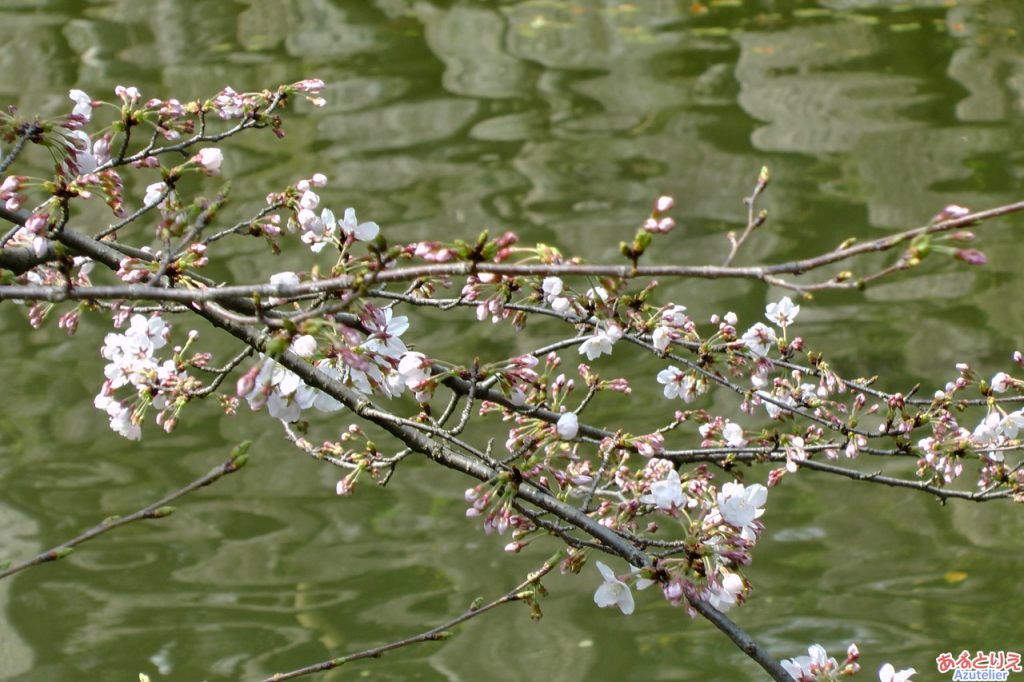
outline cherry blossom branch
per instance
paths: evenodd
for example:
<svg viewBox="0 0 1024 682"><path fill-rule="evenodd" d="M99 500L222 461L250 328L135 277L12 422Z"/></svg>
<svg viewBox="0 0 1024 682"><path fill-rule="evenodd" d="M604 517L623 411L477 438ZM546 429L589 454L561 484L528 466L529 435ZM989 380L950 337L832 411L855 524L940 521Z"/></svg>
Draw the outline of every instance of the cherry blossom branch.
<svg viewBox="0 0 1024 682"><path fill-rule="evenodd" d="M878 483L893 487L901 487L931 494L941 500L958 499L981 502L1014 497L1013 491L968 491L954 490L926 481L915 481L882 475L881 472L867 473L809 459L798 462L799 467L837 475L859 481ZM687 451L664 451L658 456L679 463L744 461L751 462L787 462L787 455L776 446L771 447L706 448ZM501 393L485 388L479 397L499 404L512 411L526 414L553 424L559 420L560 413L535 407L519 407ZM761 397L793 415L818 422L845 435L860 434L870 438L886 437L890 434L851 429L833 424L766 396ZM907 450L873 448L861 445L860 452L877 456L918 458ZM597 441L616 436L612 432L581 423L579 423L580 436ZM443 383L460 395L468 394L474 383L452 376L443 378ZM803 447L808 453L842 449L846 443L829 442ZM708 374L724 386L742 395L745 389ZM652 350L644 341L633 339L637 344ZM1003 452L1019 450L1021 448L999 448Z"/></svg>
<svg viewBox="0 0 1024 682"><path fill-rule="evenodd" d="M373 274L377 284L443 276L465 276L482 273L511 276L578 276L585 275L626 279L642 277L666 277L716 279L756 279L799 291L803 286L772 278L779 274L800 274L867 253L885 251L921 235L945 232L997 217L1024 210L1023 201L916 228L861 244L838 249L815 257L773 265L738 267L711 266L647 265L640 266L576 264L517 264L482 262L439 263L396 268ZM262 297L290 297L317 293L322 294L352 289L361 279L356 275L344 275L287 286L264 284L234 285L191 290L163 289L156 291L146 285L123 285L65 288L27 285L17 286L0 286L0 300L11 298L55 302L70 300L154 300L182 302L204 302L258 295ZM860 288L864 283L860 280L830 280L829 288Z"/></svg>
<svg viewBox="0 0 1024 682"><path fill-rule="evenodd" d="M996 499L1009 496L1009 494L981 494L958 491L952 491L925 483L880 476L879 474L866 474L828 465L820 465L815 462L808 462L805 467L834 473L861 480L884 483L888 485L912 488L933 494L943 499L954 497L978 501ZM410 427L429 432L436 436L448 439L445 431L432 429L417 423L395 418L382 411L374 416L381 419L391 419ZM487 389L482 397L514 410L523 411L499 392ZM452 377L448 377L443 381L463 395L469 395L473 393L472 383ZM560 413L536 408L529 408L528 413L532 416L553 423L558 420ZM610 432L581 424L581 435L598 440L612 436ZM774 401L777 406L783 409L813 420L814 416L793 409L781 402ZM713 453L706 453L693 457L688 461L705 461L714 459ZM893 451L881 451L865 447L863 451L873 454L898 454ZM741 395L744 389L727 382L722 383ZM457 445L468 451L474 451L468 444L456 442ZM744 455L747 451L740 450L730 453L732 457ZM824 425L831 428L835 426L826 420L818 420ZM876 434L869 432L863 432L865 436L874 437L886 434ZM648 345L637 339L633 341L652 350ZM476 456L486 460L478 450ZM570 345L577 340L569 340ZM774 402L769 398L764 398L769 402ZM900 453L909 457L909 453ZM710 378L716 377L709 373ZM829 444L825 447L836 445Z"/></svg>
<svg viewBox="0 0 1024 682"><path fill-rule="evenodd" d="M439 464L482 481L491 481L498 473L494 468L476 458L461 454L417 429L411 428L385 410L380 409L372 401L318 370L287 350L278 357L278 362L297 375L308 385L323 391L340 402L358 416L369 421L386 430L411 449L424 455ZM611 551L636 566L648 565L649 559L615 532L598 523L574 507L546 493L530 487L519 487L517 494L530 503L555 514L601 541ZM259 352L265 352L267 340L265 335L227 320L202 308L198 313L216 326L226 331Z"/></svg>
<svg viewBox="0 0 1024 682"><path fill-rule="evenodd" d="M961 499L969 501L982 502L998 499L1005 499L1015 497L1011 490L995 491L980 490L973 492L947 489L936 485L928 481L912 481L881 475L881 472L861 472L822 462L811 460L806 460L799 463L800 467L849 478L853 480L871 482L893 487L910 489L931 494L944 503L949 499ZM1019 469L1019 465L1012 469L1011 473Z"/></svg>
<svg viewBox="0 0 1024 682"><path fill-rule="evenodd" d="M155 211L160 202L167 198L172 189L169 185L165 185L165 187L158 195L153 202L145 203L133 212L120 220L113 223L96 233L93 238L99 240L114 234L126 226L136 221L144 215L151 212Z"/></svg>
<svg viewBox="0 0 1024 682"><path fill-rule="evenodd" d="M976 502L1021 495L1021 464L1003 463L1004 452L1019 451L1024 409L1008 415L993 393L1024 392L1024 382L1001 372L986 383L958 364L959 376L930 401L872 389L873 379L842 380L815 351L806 351L807 368L792 361L806 350L803 339L786 336L800 308L787 298L766 307L765 316L780 332L759 322L740 337L735 313L711 319L719 330L704 340L683 306L648 302L657 282L633 288L634 278L742 278L802 291L861 287L916 265L932 249L978 263L981 253L931 245L933 235L1023 209L1024 201L973 214L951 205L926 225L858 245L850 241L814 258L750 267L731 267L737 252L766 217L753 206L769 181L765 170L747 199L747 224L722 266L639 265L652 237L672 230L672 197L660 197L633 242L620 248L632 265L584 264L546 246L518 247L512 232L493 240L485 232L473 243L388 245L376 223L359 223L352 208L338 221L328 208L315 215L325 177L317 173L273 195L254 217L201 239L226 197L182 201L175 183L184 172L219 173L221 150L207 148L175 167L151 158L256 127L279 125L269 114L291 93L321 88L321 81L241 96L227 88L214 100L189 104L192 119L180 121L156 99L137 110L138 91L121 87L120 149L98 172L106 172L132 161L160 167L162 181L147 188L145 206L117 226L160 212L156 255L123 243L97 239L67 227L72 200L103 184L77 169L75 148L67 151L51 197L30 216L6 209L23 203L20 175L5 180L2 216L23 227L14 249L0 249L0 268L12 264L19 286L0 286L0 300L32 301L28 321L38 327L61 301L84 301L66 308L59 325L72 330L81 312L97 308L115 311L115 328L132 318L125 334L107 334L102 353L110 361L97 402L119 434L138 439L147 409L159 411L156 421L170 431L186 403L212 393L253 352L264 354L240 379L233 395L218 397L230 413L242 398L283 422L288 439L304 453L350 471L337 490L346 495L364 470L383 484L401 461L413 452L480 482L466 492L467 515L485 515L484 530L513 531L507 551L518 551L538 535L553 534L571 548L565 568L578 572L591 549L623 558L635 569L623 577L598 561L605 582L594 595L596 604L633 612L629 583L657 582L674 605L687 600L775 679L788 679L781 666L723 614L751 590L741 572L763 527L766 486L713 481L708 462L738 475L738 464L786 463L768 473L769 486L801 468ZM638 435L579 422L598 391L630 392L627 377L602 378L585 362L578 366L587 392L580 400L576 380L559 372L560 350L575 347L593 361L621 340L672 364L657 375L667 398L692 402L711 387L728 389L752 417L762 405L773 423L756 434L707 409L680 409L656 431ZM475 305L479 317L520 325L540 314L574 327L576 335L502 362L460 364L407 350L408 319L371 303L376 297L447 310ZM195 272L207 262L207 243L245 233L266 238L277 252L277 236L297 228L311 250L337 250L331 277L280 272L261 283L222 285ZM192 311L245 346L206 386L188 373L207 364L210 354L188 351L199 334L193 329L169 361L156 356L172 333L163 316L132 314L133 302L168 311ZM310 407L327 412L347 407L356 418L391 433L402 450L386 458L355 423L336 441L313 446L293 423ZM919 481L909 481L810 459L821 451L834 460L840 452L917 460ZM791 278L869 253L887 251L908 244L894 264L805 283ZM474 410L515 422L502 453L462 435ZM665 436L684 425L699 424L700 449L664 450ZM88 256L134 284L92 285L88 265L68 256ZM378 406L372 395L395 397L409 389L421 407L414 416ZM972 460L980 463L978 492L945 490ZM94 103L81 91L71 92L76 105L63 134L74 136ZM953 407L984 404L987 413L973 433L962 427ZM592 278L585 297L566 289L558 275ZM206 129L215 114L242 120L219 137ZM683 541L659 534L659 519L680 519ZM466 278L457 299L432 299L433 291ZM959 391L975 385L984 401L954 401ZM355 659L347 656L300 670L303 675ZM176 145L158 146L160 133L190 135ZM105 195L117 215L123 214L120 189ZM440 418L432 417L439 399L449 398ZM398 295L385 290L391 283L407 283ZM49 262L26 277L26 268ZM362 452L348 444L365 440Z"/></svg>
<svg viewBox="0 0 1024 682"><path fill-rule="evenodd" d="M127 516L112 516L75 537L39 554L34 558L9 566L0 572L0 579L8 577L33 566L62 559L71 553L75 547L105 533L130 523L146 519L157 519L167 517L175 511L174 507L168 505L173 501L211 484L221 478L239 470L246 464L248 457L247 453L250 443L246 441L234 449L229 459L203 476L157 501Z"/></svg>
<svg viewBox="0 0 1024 682"><path fill-rule="evenodd" d="M114 167L130 165L144 160L148 157L183 152L200 143L218 142L252 128L262 128L268 125L263 118L277 109L286 96L283 87L271 97L264 112L254 111L244 117L235 125L218 133L206 134L205 115L198 132L192 136L170 145L156 146L158 135L154 134L144 148L126 157L130 128L127 129L120 152L108 162L97 167L97 172Z"/></svg>
<svg viewBox="0 0 1024 682"><path fill-rule="evenodd" d="M542 590L541 581L559 562L561 558L560 552L547 560L537 571L530 573L526 579L504 595L480 606L472 605L460 615L435 627L413 636L340 657L328 660L284 673L278 673L267 678L262 682L282 682L315 673L324 672L358 660L369 658L378 658L386 653L418 643L447 640L454 636L451 628L503 605L516 602L526 602L532 606L531 618L540 618L540 610L537 601L538 592Z"/></svg>
<svg viewBox="0 0 1024 682"><path fill-rule="evenodd" d="M807 459L797 463L798 468L825 473L863 482L877 483L891 487L904 488L930 494L944 502L949 499L960 499L968 501L981 502L1015 497L1011 490L998 491L982 490L972 492L946 488L927 481L901 479L882 475L881 471L865 472L815 460ZM682 451L663 450L658 456L680 465L704 462L725 465L736 463L764 463L768 462L786 464L787 455L776 448L759 448L716 448ZM838 448L837 444L829 443L804 447L809 452L819 452ZM911 453L883 452L883 454L915 457ZM1019 470L1021 465L1011 468L1009 474ZM862 452L867 452L868 448L861 448Z"/></svg>
<svg viewBox="0 0 1024 682"><path fill-rule="evenodd" d="M279 360L311 385L326 391L362 417L370 420L402 439L410 448L420 451L448 467L475 474L484 481L494 477L494 470L485 470L483 479L477 472L479 465L474 464L439 444L417 443L412 434L401 432L408 423L373 407L368 399L348 395L342 386L331 386L333 380L318 373L286 352ZM554 500L541 491L520 487L516 492L516 496L552 513L601 541L605 551L613 551L637 566L650 565L650 559L631 544L624 544L617 533L610 533L574 508ZM775 680L789 679L782 666L731 620L695 596L689 601L694 608L723 632ZM353 659L346 657L310 666L295 672L304 674L331 669ZM260 340L247 335L244 327L232 330L222 321L211 320L247 341L258 345ZM593 546L588 542L573 538L561 530L555 533L574 546ZM270 680L290 679L289 677L273 676ZM540 523L541 527L553 530L552 525ZM530 513L531 518L537 520L539 515ZM357 398L354 405L351 398Z"/></svg>
<svg viewBox="0 0 1024 682"><path fill-rule="evenodd" d="M236 368L247 358L253 355L253 349L246 347L243 351L239 353L233 358L222 368L215 368L197 367L201 371L211 373L215 375L214 380L204 388L192 394L197 397L202 397L214 393L232 371Z"/></svg>
<svg viewBox="0 0 1024 682"><path fill-rule="evenodd" d="M774 657L769 654L752 638L729 618L706 602L694 597L688 597L687 601L696 611L732 640L735 645L749 657L756 662L777 682L792 682L793 678Z"/></svg>
<svg viewBox="0 0 1024 682"><path fill-rule="evenodd" d="M200 243L206 245L220 240L226 237L234 235L239 235L250 229L255 222L285 207L287 205L279 201L263 207L254 217L239 222L232 226L221 230L203 239Z"/></svg>
<svg viewBox="0 0 1024 682"><path fill-rule="evenodd" d="M478 304L458 298L427 298L379 289L368 292L367 296L405 302L415 306L448 309L455 307L474 307ZM594 318L584 318L556 312L548 308L532 305L510 302L504 305L507 309L524 312L578 325L586 325L592 328L599 321ZM681 348L694 352L720 354L737 351L736 341L709 345L701 342L682 339L673 339L669 348ZM838 377L844 388L864 393L876 399L888 400L898 395L873 388L869 385L871 380L854 380ZM992 397L973 399L958 399L954 402L959 406L977 406L986 405L993 401L998 404L1024 404L1024 395L1016 396ZM820 378L824 375L818 368L783 359L773 359L772 363L777 366L799 371L808 376ZM551 351L581 344L581 337L572 337L526 353L539 358ZM653 348L647 336L626 335L626 338L662 357L669 357ZM914 398L902 396L908 405L928 406L934 402L934 398ZM788 411L790 407L779 405ZM874 438L880 434L869 434ZM688 362L685 358L680 362Z"/></svg>

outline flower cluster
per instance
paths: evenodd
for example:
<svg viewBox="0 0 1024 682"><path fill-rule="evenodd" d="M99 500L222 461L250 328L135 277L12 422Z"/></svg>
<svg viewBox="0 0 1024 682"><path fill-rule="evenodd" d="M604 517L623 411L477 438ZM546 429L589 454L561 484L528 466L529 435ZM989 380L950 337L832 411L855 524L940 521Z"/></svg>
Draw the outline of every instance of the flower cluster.
<svg viewBox="0 0 1024 682"><path fill-rule="evenodd" d="M308 244L314 253L319 253L326 245L331 244L339 247L344 243L355 241L373 241L381 231L376 222L358 222L354 208L346 208L342 221L337 220L332 210L323 207L319 215L314 211L320 205L320 196L310 188L326 186L327 180L323 174L316 174L308 181L302 180L296 188L302 192L297 201L297 211L294 217L304 243Z"/></svg>
<svg viewBox="0 0 1024 682"><path fill-rule="evenodd" d="M400 337L409 327L406 316L394 316L392 309L365 304L359 319L361 330L338 325L334 334L321 333L319 338L311 334L299 334L290 339L287 350L311 363L314 368L325 376L365 395L377 393L390 397L397 396L408 386L415 390L427 378L423 371L429 364L424 357L406 360L407 348ZM236 394L245 398L253 411L266 407L270 415L285 422L299 421L303 410L312 408L324 412L338 411L344 406L337 399L306 384L300 377L271 358L264 358L238 381ZM286 272L274 275L270 282L281 286L292 286L301 283L297 273Z"/></svg>
<svg viewBox="0 0 1024 682"><path fill-rule="evenodd" d="M635 609L629 583L635 580L639 590L657 581L666 599L674 604L681 604L687 596L704 599L718 610L725 611L742 602L750 588L738 571L739 566L751 563L750 551L764 526L758 521L763 512L768 490L760 483L747 486L737 482L726 482L717 493L705 472L683 478L669 461L652 458L644 468L643 476L637 484L623 483L635 492L646 489L646 493L636 496L637 503L650 506L656 512L679 520L683 531L694 534L697 543L688 559L662 559L647 571L636 569L628 577L618 578L603 563L598 565L605 579L593 598L599 606L617 606L627 615Z"/></svg>
<svg viewBox="0 0 1024 682"><path fill-rule="evenodd" d="M239 383L238 393L245 397L251 409L258 410L265 406L271 416L285 422L294 422L300 419L303 410L312 408L328 413L342 409L343 405L328 394L308 386L294 373L275 362L272 358L265 358L256 368L254 375L246 375ZM302 355L303 347L309 345L310 336L299 336L292 343L292 350L298 355ZM325 362L319 369L333 378L337 378L337 371Z"/></svg>
<svg viewBox="0 0 1024 682"><path fill-rule="evenodd" d="M851 644L847 650L847 657L841 665L834 657L830 657L824 647L819 644L815 644L808 648L808 655L781 661L783 667L795 682L836 682L842 678L854 675L860 671L859 659L860 653L856 644ZM906 682L917 672L913 668L897 671L891 663L885 663L878 671L879 682Z"/></svg>
<svg viewBox="0 0 1024 682"><path fill-rule="evenodd" d="M833 681L839 680L840 676L849 676L859 671L859 666L856 662L859 657L859 652L855 644L850 644L846 661L841 666L834 657L829 657L827 651L819 644L815 644L808 648L808 656L801 656L781 661L782 666L791 677L798 682Z"/></svg>
<svg viewBox="0 0 1024 682"><path fill-rule="evenodd" d="M101 351L102 356L109 361L104 370L105 380L93 404L107 413L111 429L130 440L141 439L141 424L147 409L151 407L159 411L155 420L168 432L176 425L179 412L201 386L200 382L185 371L187 366L203 366L209 358L204 354L197 355L186 361L183 356L187 348L199 335L194 331L189 334L188 342L184 348L174 348L174 358L161 361L156 356L156 351L166 346L171 329L161 316L155 315L148 318L138 314L132 316L126 332L106 334ZM131 397L120 399L115 394L123 387L131 388Z"/></svg>
<svg viewBox="0 0 1024 682"><path fill-rule="evenodd" d="M685 313L687 309L683 305L671 304L660 312L657 325L652 333L652 343L659 352L664 353L672 342L683 338L692 337L695 333L695 324ZM732 319L735 323L735 314L730 312L726 316L727 320Z"/></svg>

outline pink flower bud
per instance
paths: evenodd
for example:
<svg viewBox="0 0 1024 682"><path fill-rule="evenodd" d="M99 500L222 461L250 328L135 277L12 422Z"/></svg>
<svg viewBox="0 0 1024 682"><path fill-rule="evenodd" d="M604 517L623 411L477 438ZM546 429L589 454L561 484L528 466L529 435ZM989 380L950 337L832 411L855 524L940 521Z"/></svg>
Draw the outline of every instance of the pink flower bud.
<svg viewBox="0 0 1024 682"><path fill-rule="evenodd" d="M255 381L260 369L259 364L246 373L246 374L239 378L236 384L236 395L240 396L244 396L252 392L255 386Z"/></svg>
<svg viewBox="0 0 1024 682"><path fill-rule="evenodd" d="M25 230L30 233L42 236L45 235L48 222L48 213L37 213L31 215L26 221L24 225Z"/></svg>
<svg viewBox="0 0 1024 682"><path fill-rule="evenodd" d="M674 205L674 200L671 196L663 195L656 200L655 207L655 211L661 213L670 210Z"/></svg>
<svg viewBox="0 0 1024 682"><path fill-rule="evenodd" d="M4 194L19 191L25 176L19 176L13 175L7 177L0 186L0 194Z"/></svg>
<svg viewBox="0 0 1024 682"><path fill-rule="evenodd" d="M139 90L134 86L130 86L126 87L118 84L115 88L115 94L121 98L126 104L133 104L138 101L141 95Z"/></svg>
<svg viewBox="0 0 1024 682"><path fill-rule="evenodd" d="M310 78L295 83L294 87L296 91L308 94L319 94L324 89L325 85L323 80L316 78Z"/></svg>
<svg viewBox="0 0 1024 682"><path fill-rule="evenodd" d="M950 204L943 209L932 218L931 223L937 223L949 220L963 217L969 214L970 210L968 208L954 204Z"/></svg>
<svg viewBox="0 0 1024 682"><path fill-rule="evenodd" d="M954 257L970 265L985 265L987 262L987 258L984 253L976 249L962 249L955 252Z"/></svg>

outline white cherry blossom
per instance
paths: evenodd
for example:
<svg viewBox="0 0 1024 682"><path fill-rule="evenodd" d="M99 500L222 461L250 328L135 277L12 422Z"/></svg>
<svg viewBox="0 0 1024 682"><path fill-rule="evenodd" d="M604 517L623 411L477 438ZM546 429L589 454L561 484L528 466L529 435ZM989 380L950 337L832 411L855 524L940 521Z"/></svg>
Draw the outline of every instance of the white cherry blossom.
<svg viewBox="0 0 1024 682"><path fill-rule="evenodd" d="M792 300L788 296L782 298L778 303L771 303L766 306L765 313L767 319L774 324L784 329L793 323L800 311L800 306L793 304Z"/></svg>
<svg viewBox="0 0 1024 682"><path fill-rule="evenodd" d="M428 358L422 353L411 351L402 355L398 365L398 373L407 387L414 390L416 386L429 379L431 375L429 368L431 363Z"/></svg>
<svg viewBox="0 0 1024 682"><path fill-rule="evenodd" d="M611 354L615 340L605 331L599 331L584 341L580 346L578 350L579 353L587 356L588 360L593 360L604 354Z"/></svg>
<svg viewBox="0 0 1024 682"><path fill-rule="evenodd" d="M579 428L577 415L572 412L566 412L561 415L556 425L556 430L560 438L564 440L570 440L576 437Z"/></svg>
<svg viewBox="0 0 1024 682"><path fill-rule="evenodd" d="M686 323L688 319L685 313L687 309L685 306L674 304L661 313L661 319L664 324L677 328L681 327Z"/></svg>
<svg viewBox="0 0 1024 682"><path fill-rule="evenodd" d="M907 682L917 671L913 668L905 669L897 672L892 664L886 663L879 670L878 675L880 682Z"/></svg>
<svg viewBox="0 0 1024 682"><path fill-rule="evenodd" d="M88 134L80 130L76 130L67 133L67 138L69 142L69 151L73 156L74 162L73 166L70 161L64 165L77 175L92 173L98 167L99 163L95 157L92 150L92 142ZM74 149L70 149L73 145Z"/></svg>
<svg viewBox="0 0 1024 682"><path fill-rule="evenodd" d="M377 223L373 222L368 222L358 223L354 208L346 208L343 219L339 224L342 231L348 236L354 236L355 239L361 241L369 241L375 239L378 234L380 229Z"/></svg>
<svg viewBox="0 0 1024 682"><path fill-rule="evenodd" d="M271 416L286 422L293 422L301 418L302 410L313 408L326 412L332 412L343 408L342 404L326 394L305 384L298 375L282 366L271 358L265 358L250 391L244 396L253 410L259 409L265 405ZM321 371L336 379L340 379L340 373L325 361L320 361L316 366Z"/></svg>
<svg viewBox="0 0 1024 682"><path fill-rule="evenodd" d="M791 676L795 680L832 679L830 678L822 678L819 673L838 671L838 664L834 658L828 657L827 651L819 644L815 644L808 648L809 655L781 661L781 665Z"/></svg>
<svg viewBox="0 0 1024 682"><path fill-rule="evenodd" d="M79 89L71 89L69 92L69 98L76 103L71 114L82 116L86 121L90 120L93 107L91 98L83 91Z"/></svg>
<svg viewBox="0 0 1024 682"><path fill-rule="evenodd" d="M765 357L778 341L774 330L759 322L749 329L741 338L748 349L756 355L761 357Z"/></svg>
<svg viewBox="0 0 1024 682"><path fill-rule="evenodd" d="M767 496L767 488L759 483L747 486L737 482L729 482L724 484L717 496L717 502L722 518L730 525L740 530L744 538L753 539L756 535L753 526L754 521L764 514L764 506Z"/></svg>
<svg viewBox="0 0 1024 682"><path fill-rule="evenodd" d="M727 572L721 580L721 584L715 583L710 583L705 594L707 601L716 609L722 612L726 612L733 606L737 604L737 598L743 593L744 585L742 578L737 573Z"/></svg>
<svg viewBox="0 0 1024 682"><path fill-rule="evenodd" d="M215 175L219 174L223 160L223 152L218 148L204 148L191 158L194 162L201 166L204 172L211 175Z"/></svg>
<svg viewBox="0 0 1024 682"><path fill-rule="evenodd" d="M167 190L167 185L163 182L156 182L147 186L143 201L145 206L151 206L161 202L161 198Z"/></svg>
<svg viewBox="0 0 1024 682"><path fill-rule="evenodd" d="M565 297L556 297L551 302L551 306L553 311L560 314L563 314L568 311L571 306L571 302L569 298Z"/></svg>
<svg viewBox="0 0 1024 682"><path fill-rule="evenodd" d="M316 352L317 344L316 339L310 335L301 335L296 337L292 340L290 348L298 356L307 358L312 356Z"/></svg>
<svg viewBox="0 0 1024 682"><path fill-rule="evenodd" d="M725 440L728 447L740 448L746 445L747 441L743 436L743 430L738 424L727 421L722 430L722 435Z"/></svg>
<svg viewBox="0 0 1024 682"><path fill-rule="evenodd" d="M1021 409L1004 416L1000 422L998 428L999 433L1008 439L1016 439L1020 431L1024 429L1024 409Z"/></svg>
<svg viewBox="0 0 1024 682"><path fill-rule="evenodd" d="M318 217L312 209L303 209L298 212L297 219L302 230L301 240L309 246L314 253L318 253L329 243L334 239L337 227L337 221L331 209L324 208Z"/></svg>
<svg viewBox="0 0 1024 682"><path fill-rule="evenodd" d="M561 295L564 289L563 281L558 276L549 276L544 279L542 283L542 290L544 293L546 303L551 304L552 310L560 314L565 313L569 308L571 303L569 298Z"/></svg>
<svg viewBox="0 0 1024 682"><path fill-rule="evenodd" d="M547 276L542 283L542 289L549 301L562 293L564 285L562 279L556 276Z"/></svg>
<svg viewBox="0 0 1024 682"><path fill-rule="evenodd" d="M596 561L596 565L604 580L594 593L594 602L601 608L617 606L623 614L629 615L634 612L635 604L629 586L624 582L619 580L612 569L600 561Z"/></svg>
<svg viewBox="0 0 1024 682"><path fill-rule="evenodd" d="M670 366L657 374L657 381L665 386L663 391L666 398L670 399L678 397L687 403L693 402L702 392L701 386L694 378L691 373L685 372L674 366Z"/></svg>
<svg viewBox="0 0 1024 682"><path fill-rule="evenodd" d="M682 491L680 478L677 470L673 468L669 472L666 478L652 483L650 489L650 493L640 497L640 502L652 505L662 509L670 511L675 508L680 508L685 505L686 499Z"/></svg>
<svg viewBox="0 0 1024 682"><path fill-rule="evenodd" d="M657 351L664 353L668 347L672 339L672 330L670 327L658 325L652 334L652 343Z"/></svg>
<svg viewBox="0 0 1024 682"><path fill-rule="evenodd" d="M111 429L120 435L130 440L141 440L141 427L132 420L132 410L115 400L111 400L105 405L105 410L109 417L109 424Z"/></svg>
<svg viewBox="0 0 1024 682"><path fill-rule="evenodd" d="M991 378L990 385L992 390L998 393L1001 393L1005 392L1013 386L1013 379L1007 374L1003 372L999 372Z"/></svg>
<svg viewBox="0 0 1024 682"><path fill-rule="evenodd" d="M404 316L394 316L391 308L374 309L374 312L365 323L369 335L362 347L386 358L398 359L405 353L407 349L403 341L399 338L409 327L408 317Z"/></svg>

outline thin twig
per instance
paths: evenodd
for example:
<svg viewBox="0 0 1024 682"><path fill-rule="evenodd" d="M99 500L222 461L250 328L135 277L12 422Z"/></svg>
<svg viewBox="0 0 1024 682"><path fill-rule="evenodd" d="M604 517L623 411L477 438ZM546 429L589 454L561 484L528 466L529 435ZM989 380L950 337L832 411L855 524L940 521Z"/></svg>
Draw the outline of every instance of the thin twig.
<svg viewBox="0 0 1024 682"><path fill-rule="evenodd" d="M280 682L315 673L327 671L358 660L369 658L378 658L384 654L416 643L447 640L453 636L451 628L505 604L520 601L533 602L541 579L551 571L561 561L561 552L547 560L537 571L532 573L522 582L504 595L478 607L471 606L460 615L442 624L416 635L393 642L318 663L284 673L278 673L267 678L262 682Z"/></svg>
<svg viewBox="0 0 1024 682"><path fill-rule="evenodd" d="M423 277L460 276L483 273L517 276L584 275L625 279L641 277L666 277L712 279L751 279L763 281L777 274L799 274L868 253L887 251L918 236L949 231L992 218L1024 210L1024 200L957 218L908 230L869 242L835 250L815 257L771 265L742 267L666 265L645 266L586 264L520 264L483 262L435 263L373 272L373 281L379 283L407 281ZM171 289L154 290L146 285L125 285L81 287L68 291L61 287L22 285L0 285L0 299L44 300L48 301L121 299L132 300L162 300L182 302L200 302L252 296L289 296L350 290L366 277L363 272L287 286L264 284L237 285L189 290ZM842 289L857 288L857 282L834 282L833 288Z"/></svg>
<svg viewBox="0 0 1024 682"><path fill-rule="evenodd" d="M61 559L71 553L74 547L114 529L139 520L164 518L174 512L175 508L167 505L173 501L208 485L227 475L235 472L242 468L247 460L248 441L236 448L229 459L203 476L154 503L143 508L127 516L114 516L105 520L75 537L28 560L10 566L0 573L2 579L33 566Z"/></svg>
<svg viewBox="0 0 1024 682"><path fill-rule="evenodd" d="M29 137L27 133L21 133L9 152L0 162L0 174L4 173L10 165L16 159L23 149Z"/></svg>
<svg viewBox="0 0 1024 682"><path fill-rule="evenodd" d="M233 358L223 368L212 368L196 367L197 370L214 373L216 376L212 382L206 387L197 391L193 395L196 397L203 397L217 390L228 375L240 364L248 357L252 355L254 351L247 347L245 350L239 353Z"/></svg>
<svg viewBox="0 0 1024 682"><path fill-rule="evenodd" d="M757 182L751 195L743 200L747 208L747 224L739 239L735 238L734 233L730 232L731 250L724 262L724 266L730 266L741 247L753 231L764 223L766 213L755 214L755 203L757 199L767 186L769 178L767 168L762 168Z"/></svg>

